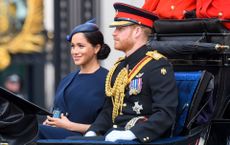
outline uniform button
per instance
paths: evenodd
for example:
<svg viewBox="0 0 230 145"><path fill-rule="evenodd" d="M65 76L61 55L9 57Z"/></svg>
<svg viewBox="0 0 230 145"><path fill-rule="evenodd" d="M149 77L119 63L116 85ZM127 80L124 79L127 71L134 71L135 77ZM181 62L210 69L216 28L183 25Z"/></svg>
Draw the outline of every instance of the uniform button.
<svg viewBox="0 0 230 145"><path fill-rule="evenodd" d="M175 8L175 6L173 5L171 5L171 10L174 10Z"/></svg>
<svg viewBox="0 0 230 145"><path fill-rule="evenodd" d="M183 10L183 14L186 14L188 12L185 10Z"/></svg>
<svg viewBox="0 0 230 145"><path fill-rule="evenodd" d="M120 115L123 115L122 111L121 113L120 111Z"/></svg>
<svg viewBox="0 0 230 145"><path fill-rule="evenodd" d="M117 125L113 125L113 128L117 128Z"/></svg>
<svg viewBox="0 0 230 145"><path fill-rule="evenodd" d="M219 17L223 16L223 14L224 13L220 12L218 14Z"/></svg>
<svg viewBox="0 0 230 145"><path fill-rule="evenodd" d="M146 140L149 140L149 137L146 137Z"/></svg>
<svg viewBox="0 0 230 145"><path fill-rule="evenodd" d="M124 102L123 107L126 107L128 105L125 103Z"/></svg>
<svg viewBox="0 0 230 145"><path fill-rule="evenodd" d="M146 138L143 138L143 141L146 141Z"/></svg>

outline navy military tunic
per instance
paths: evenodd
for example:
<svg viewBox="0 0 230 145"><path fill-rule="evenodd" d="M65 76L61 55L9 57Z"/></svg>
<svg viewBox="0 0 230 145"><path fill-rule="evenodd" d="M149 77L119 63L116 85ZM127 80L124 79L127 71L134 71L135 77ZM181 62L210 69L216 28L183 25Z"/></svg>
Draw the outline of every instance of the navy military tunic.
<svg viewBox="0 0 230 145"><path fill-rule="evenodd" d="M106 76L108 71L104 67L100 67L97 71L91 74L79 74L79 70L75 72L71 73L63 79L60 83L56 93L54 104L54 109L58 109L64 114L68 114L68 118L70 121L85 124L90 124L94 122L97 116L101 110L105 101L105 89L104 85ZM39 137L37 138L44 139L63 139L69 136L82 135L81 133L77 132L70 131L62 128L53 127L45 125L39 125Z"/></svg>
<svg viewBox="0 0 230 145"><path fill-rule="evenodd" d="M177 90L176 83L172 66L167 59L163 57L158 60L154 59L147 63L131 81L129 85L126 86L124 101L121 113L115 118L114 122L112 122L112 113L113 107L112 102L110 97L107 97L107 99L103 109L99 115L96 120L91 126L89 130L94 131L98 134L105 135L109 130L114 129L130 129L141 142L149 142L155 139L162 137L167 137L170 133L172 127L175 121L176 115L176 111L178 103L178 95ZM112 84L115 82L115 78L122 68L127 67L129 68L129 71L133 69L136 64L145 57L148 51L152 51L145 45L139 49L128 57L121 61L114 73L112 77ZM135 90L139 93L134 93L130 90Z"/></svg>

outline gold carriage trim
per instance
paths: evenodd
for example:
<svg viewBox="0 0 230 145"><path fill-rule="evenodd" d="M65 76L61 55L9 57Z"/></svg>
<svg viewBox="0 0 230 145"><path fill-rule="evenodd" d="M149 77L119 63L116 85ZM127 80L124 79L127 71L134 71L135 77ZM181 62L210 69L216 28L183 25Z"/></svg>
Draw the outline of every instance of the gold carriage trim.
<svg viewBox="0 0 230 145"><path fill-rule="evenodd" d="M43 29L44 31L43 18L43 1L41 0L26 0L27 6L28 7L27 11L27 15L21 30L15 37L7 35L1 38L0 48L2 52L3 51L1 55L4 55L5 58L4 63L0 63L0 70L4 70L6 67L10 65L10 61L11 59L9 54L24 53L26 53L41 52L43 48L45 43L45 39L44 34L42 34ZM3 32L7 30L8 28L9 23L8 23L6 18L1 18L5 20L4 22L4 26L2 26L0 30ZM7 15L1 15L1 17L5 17ZM3 57L1 60L3 61Z"/></svg>

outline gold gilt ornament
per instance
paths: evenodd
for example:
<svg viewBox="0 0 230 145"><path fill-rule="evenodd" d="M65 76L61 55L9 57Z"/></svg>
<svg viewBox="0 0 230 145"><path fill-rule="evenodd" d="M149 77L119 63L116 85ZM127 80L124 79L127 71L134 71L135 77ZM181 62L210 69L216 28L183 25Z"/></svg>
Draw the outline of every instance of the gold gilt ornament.
<svg viewBox="0 0 230 145"><path fill-rule="evenodd" d="M1 1L0 4L1 8L0 12L2 12L0 16L1 20L0 33L4 34L5 35L1 35L0 47L0 51L1 59L0 66L0 70L4 70L10 63L11 59L9 54L26 53L41 52L45 43L45 38L42 32L44 30L43 19L43 0L26 0L27 12L26 17L22 26L20 30L16 35L11 33L5 33L11 29L9 25L10 25L9 21L7 21L7 15L5 15L6 11L3 9L7 7L2 7L4 1ZM14 12L14 9L10 8L11 12ZM2 59L4 58L5 60Z"/></svg>
<svg viewBox="0 0 230 145"><path fill-rule="evenodd" d="M10 63L10 56L7 50L3 48L0 48L0 59L1 57L0 66L0 70L6 68Z"/></svg>
<svg viewBox="0 0 230 145"><path fill-rule="evenodd" d="M0 13L0 17L1 23L0 28L0 32L5 33L9 30L9 25L10 25L7 17L8 13L7 15L7 6L5 2L4 1L0 1L0 8L1 6Z"/></svg>

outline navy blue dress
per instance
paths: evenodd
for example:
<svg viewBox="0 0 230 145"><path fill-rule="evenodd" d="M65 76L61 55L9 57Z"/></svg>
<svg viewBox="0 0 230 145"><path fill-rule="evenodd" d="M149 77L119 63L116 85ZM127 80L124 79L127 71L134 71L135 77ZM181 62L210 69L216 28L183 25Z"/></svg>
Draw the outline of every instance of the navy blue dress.
<svg viewBox="0 0 230 145"><path fill-rule="evenodd" d="M62 80L58 86L55 98L54 105L54 109L58 109L63 113L68 115L68 119L73 122L85 124L89 124L93 123L103 106L105 99L105 79L108 72L104 67L100 67L97 71L91 74L79 74L79 70L75 72L71 73ZM62 139L71 136L78 135L82 135L81 133L77 132L70 131L62 128L52 127L44 125L39 125L39 130L38 139Z"/></svg>

